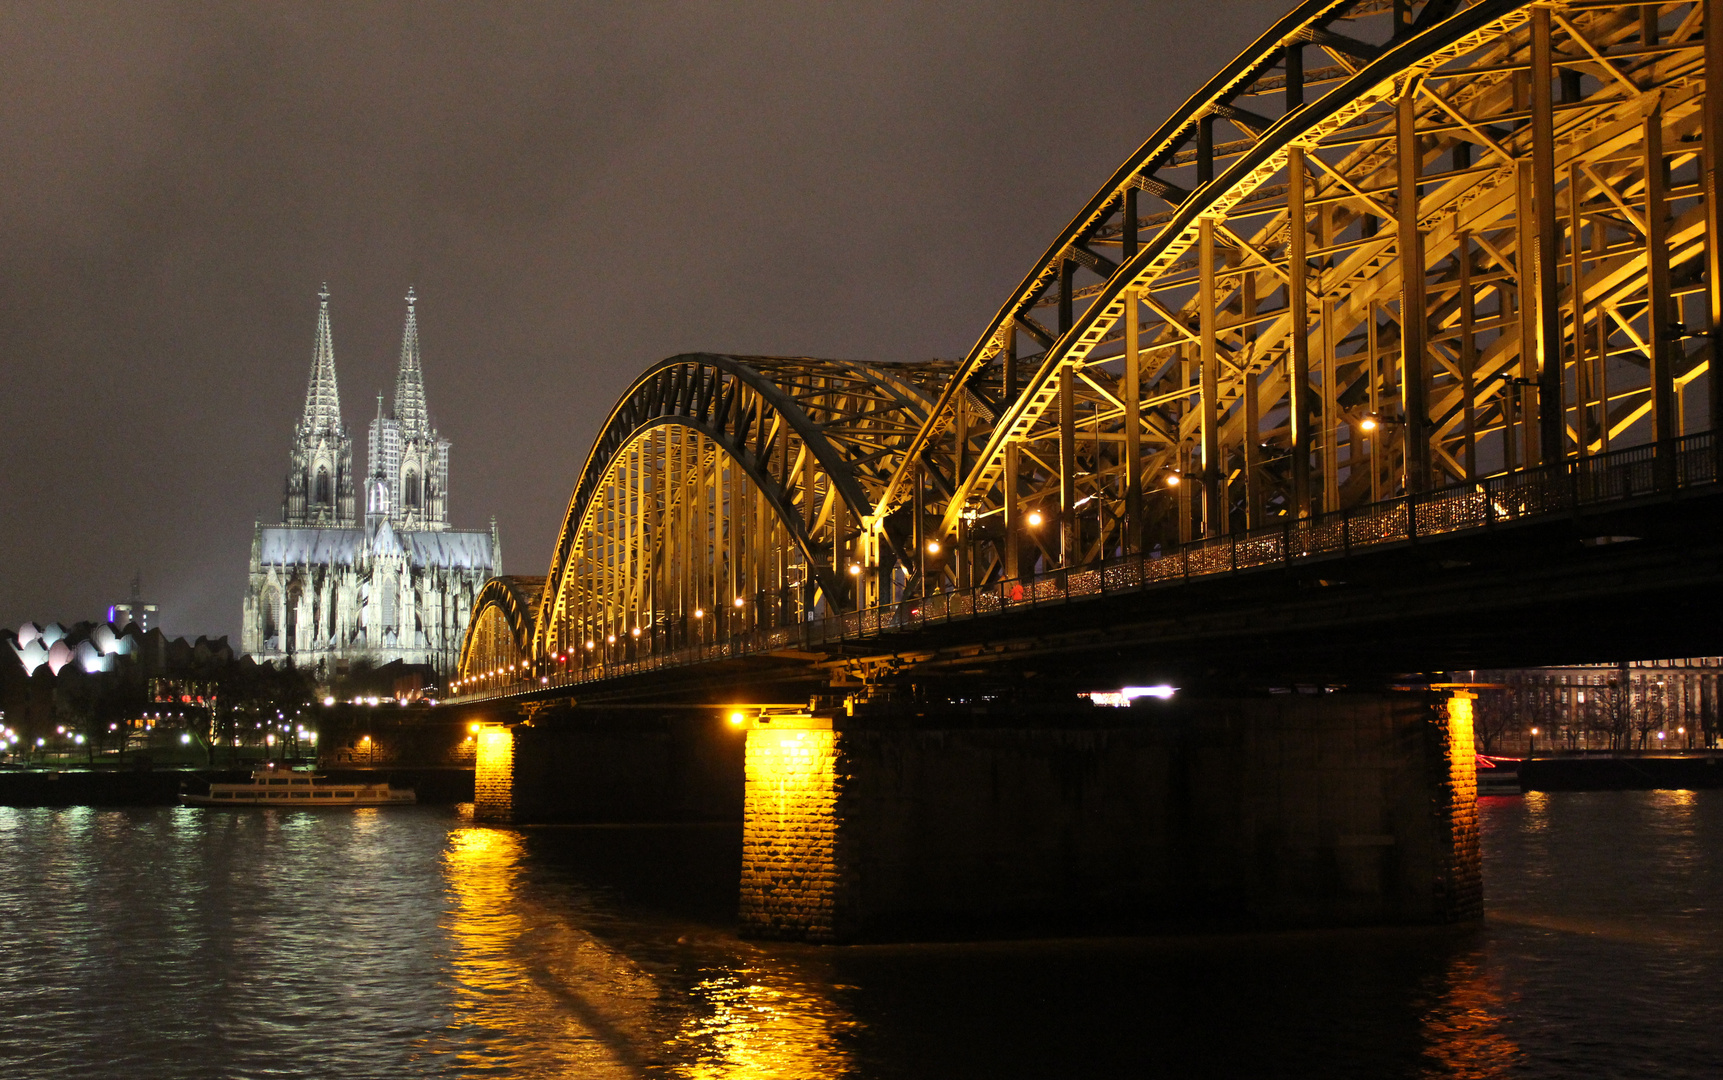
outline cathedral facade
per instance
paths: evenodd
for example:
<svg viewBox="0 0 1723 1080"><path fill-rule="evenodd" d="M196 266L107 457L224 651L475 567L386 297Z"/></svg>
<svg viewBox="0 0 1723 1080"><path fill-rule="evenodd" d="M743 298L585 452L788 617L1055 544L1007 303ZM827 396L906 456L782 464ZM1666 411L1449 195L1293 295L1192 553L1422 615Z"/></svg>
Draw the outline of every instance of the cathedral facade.
<svg viewBox="0 0 1723 1080"><path fill-rule="evenodd" d="M426 403L413 292L409 291L393 408L385 416L380 395L377 416L370 425L366 477L355 483L351 437L341 416L326 286L321 292L313 361L303 415L295 430L280 526L255 525L243 611L242 650L257 660L290 661L327 683L354 661L423 663L446 675L455 669L474 598L487 580L501 571L499 543L494 518L488 531L450 528L449 443L432 427ZM364 491L364 517L357 516L356 493Z"/></svg>

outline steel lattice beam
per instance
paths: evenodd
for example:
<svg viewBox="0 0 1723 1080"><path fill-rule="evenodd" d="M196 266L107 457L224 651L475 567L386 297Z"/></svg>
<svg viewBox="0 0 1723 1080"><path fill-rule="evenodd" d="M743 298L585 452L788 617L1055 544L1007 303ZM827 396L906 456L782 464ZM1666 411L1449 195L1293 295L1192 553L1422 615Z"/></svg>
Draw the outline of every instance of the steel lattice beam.
<svg viewBox="0 0 1723 1080"><path fill-rule="evenodd" d="M1188 552L1267 529L1286 539L1339 513L1410 504L1423 491L1507 491L1518 472L1561 470L1597 455L1723 427L1723 391L1709 373L1712 339L1723 322L1717 156L1723 109L1705 90L1723 67L1723 0L1639 4L1494 0L1333 0L1300 4L1180 108L1118 169L1053 242L960 362L888 366L792 358L676 356L647 371L614 410L581 473L531 627L536 663L579 664L620 636L606 663L664 649L717 647L729 635L978 590L1068 570Z"/></svg>

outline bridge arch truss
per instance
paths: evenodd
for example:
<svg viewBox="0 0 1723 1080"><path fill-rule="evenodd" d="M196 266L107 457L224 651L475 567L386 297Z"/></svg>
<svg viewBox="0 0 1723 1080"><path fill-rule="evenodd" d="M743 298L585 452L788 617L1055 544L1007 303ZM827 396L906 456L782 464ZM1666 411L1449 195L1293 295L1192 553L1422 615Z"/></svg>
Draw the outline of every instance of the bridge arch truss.
<svg viewBox="0 0 1723 1080"><path fill-rule="evenodd" d="M925 423L932 396L951 366L877 365L819 359L688 354L662 361L636 381L609 417L575 488L540 605L534 648L560 666L615 662L666 649L718 642L740 633L791 624L853 607L866 593L859 567L879 562L876 539L863 528L900 452Z"/></svg>
<svg viewBox="0 0 1723 1080"><path fill-rule="evenodd" d="M1313 0L1299 4L1172 115L1110 178L1057 237L960 361L914 365L690 354L660 362L632 386L609 418L578 480L532 625L531 659L553 674L939 595L1008 606L1019 592L1002 584L1132 559L1140 563L1228 538L1236 571L1238 537L1285 529L1280 556L1290 558L1292 527L1400 500L1406 521L1425 492L1500 489L1505 477L1571 467L1634 445L1653 450L1723 427L1723 393L1709 368L1723 314L1723 215L1716 182L1723 109L1707 85L1723 76L1723 0L1629 3L1492 0ZM1489 514L1517 512L1486 495Z"/></svg>
<svg viewBox="0 0 1723 1080"><path fill-rule="evenodd" d="M1655 4L1432 2L1303 3L1165 123L1069 225L960 365L880 501L884 511L915 498L917 473L939 473L949 497L921 506L931 532L965 555L923 569L929 591L1107 559L1714 427L1719 413L1708 361L1720 310L1714 189L1717 106L1704 89L1718 58L1716 3ZM984 399L996 421L978 424L964 400Z"/></svg>

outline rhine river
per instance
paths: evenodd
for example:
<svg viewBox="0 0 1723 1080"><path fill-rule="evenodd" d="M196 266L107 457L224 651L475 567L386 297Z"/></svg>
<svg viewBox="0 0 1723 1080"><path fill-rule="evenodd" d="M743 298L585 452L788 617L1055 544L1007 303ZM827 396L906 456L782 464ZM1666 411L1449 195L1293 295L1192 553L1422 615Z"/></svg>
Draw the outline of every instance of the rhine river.
<svg viewBox="0 0 1723 1080"><path fill-rule="evenodd" d="M489 829L445 807L338 813L0 808L0 1074L9 1078L398 1077L981 1077L1716 1077L1723 1068L1723 791L1541 794L1483 800L1488 917L1483 927L822 949L738 940L729 926L739 830L730 827Z"/></svg>

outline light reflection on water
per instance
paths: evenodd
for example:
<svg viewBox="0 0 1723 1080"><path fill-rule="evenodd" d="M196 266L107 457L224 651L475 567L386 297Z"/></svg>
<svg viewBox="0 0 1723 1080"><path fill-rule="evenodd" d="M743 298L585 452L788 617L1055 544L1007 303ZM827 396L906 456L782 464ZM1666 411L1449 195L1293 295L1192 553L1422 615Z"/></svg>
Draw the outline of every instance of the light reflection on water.
<svg viewBox="0 0 1723 1080"><path fill-rule="evenodd" d="M529 1076L625 1077L668 1069L689 1078L728 1077L739 1080L844 1075L850 1070L846 1054L833 1041L844 1022L832 1003L771 965L739 963L732 957L700 957L691 965L686 986L680 972L649 956L640 961L580 927L578 915L521 885L526 847L520 832L464 826L451 832L443 861L450 901L444 924L449 934L452 1024L427 1046L434 1053L451 1053L461 1072Z"/></svg>
<svg viewBox="0 0 1723 1080"><path fill-rule="evenodd" d="M1483 928L829 949L738 941L730 931L739 838L733 828L489 829L435 807L351 813L0 809L0 1075L28 1077L424 1076L773 1078L826 1077L903 1078L1101 1076L1465 1077L1599 1075L1709 1076L1723 1055L1723 793L1567 793L1483 802L1489 918Z"/></svg>

